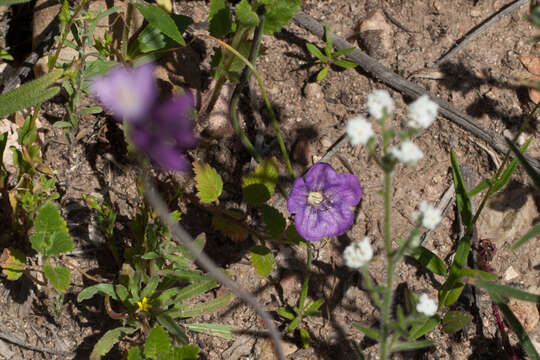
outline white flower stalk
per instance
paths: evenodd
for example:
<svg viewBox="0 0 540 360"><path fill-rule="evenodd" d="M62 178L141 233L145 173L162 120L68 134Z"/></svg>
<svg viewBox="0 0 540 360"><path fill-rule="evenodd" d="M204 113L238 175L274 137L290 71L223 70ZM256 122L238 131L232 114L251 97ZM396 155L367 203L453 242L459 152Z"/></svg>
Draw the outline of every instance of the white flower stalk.
<svg viewBox="0 0 540 360"><path fill-rule="evenodd" d="M370 244L368 236L361 241L352 243L344 251L344 256L347 266L354 269L357 269L367 264L371 259L373 255L373 250Z"/></svg>
<svg viewBox="0 0 540 360"><path fill-rule="evenodd" d="M421 225L428 229L434 230L439 223L442 219L441 211L425 201L422 201L419 205L419 211L415 211L413 214L413 218L417 221L421 218Z"/></svg>
<svg viewBox="0 0 540 360"><path fill-rule="evenodd" d="M424 155L418 146L409 140L405 140L397 146L392 146L389 148L389 152L394 158L403 163L410 165L416 165L417 162L422 159Z"/></svg>
<svg viewBox="0 0 540 360"><path fill-rule="evenodd" d="M421 313L427 316L434 316L437 311L437 305L434 300L430 299L427 294L422 294L419 298L419 302L417 303L416 310L420 313Z"/></svg>
<svg viewBox="0 0 540 360"><path fill-rule="evenodd" d="M385 114L390 115L394 112L394 102L388 92L384 90L375 90L369 94L367 98L367 104L369 114L378 120L382 119Z"/></svg>
<svg viewBox="0 0 540 360"><path fill-rule="evenodd" d="M409 120L408 125L413 128L418 129L427 129L434 121L436 117L438 109L438 104L432 101L427 95L423 95L409 105Z"/></svg>
<svg viewBox="0 0 540 360"><path fill-rule="evenodd" d="M375 136L372 126L363 116L359 116L349 120L347 126L346 131L352 145L366 145L369 140L370 139Z"/></svg>

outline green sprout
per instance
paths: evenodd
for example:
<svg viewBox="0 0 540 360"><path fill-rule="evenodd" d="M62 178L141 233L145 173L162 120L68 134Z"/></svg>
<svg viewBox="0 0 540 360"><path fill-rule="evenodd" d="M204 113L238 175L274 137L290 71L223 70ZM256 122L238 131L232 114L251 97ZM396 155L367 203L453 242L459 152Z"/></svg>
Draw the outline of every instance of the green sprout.
<svg viewBox="0 0 540 360"><path fill-rule="evenodd" d="M330 35L330 27L327 25L325 25L325 41L324 54L318 47L311 43L307 43L306 47L310 54L319 59L315 62L320 63L325 65L318 73L316 77L316 81L320 81L325 78L331 65L336 65L345 69L352 68L358 66L354 62L342 59L337 58L341 56L352 52L355 48L350 48L332 52L333 45L333 41Z"/></svg>

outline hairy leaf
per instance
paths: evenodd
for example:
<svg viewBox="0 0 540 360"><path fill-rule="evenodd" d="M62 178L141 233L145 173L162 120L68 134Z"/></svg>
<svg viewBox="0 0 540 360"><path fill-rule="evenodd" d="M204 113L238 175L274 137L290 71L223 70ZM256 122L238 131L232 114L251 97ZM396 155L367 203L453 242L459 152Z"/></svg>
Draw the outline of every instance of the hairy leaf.
<svg viewBox="0 0 540 360"><path fill-rule="evenodd" d="M145 356L151 358L155 359L160 358L164 358L169 355L170 349L171 341L166 331L160 326L156 325L155 327L151 329L149 334L146 340L144 351Z"/></svg>
<svg viewBox="0 0 540 360"><path fill-rule="evenodd" d="M198 191L197 194L202 203L210 203L216 201L222 192L223 186L223 182L221 177L214 168L209 165L205 163L199 162L193 162L193 168L195 173L196 187Z"/></svg>
<svg viewBox="0 0 540 360"><path fill-rule="evenodd" d="M65 267L61 266L53 267L47 264L43 266L43 270L44 274L54 287L58 291L63 293L68 288L70 281L71 274L69 272Z"/></svg>
<svg viewBox="0 0 540 360"><path fill-rule="evenodd" d="M221 337L227 339L232 339L232 331L230 325L220 324L211 324L200 323L198 324L183 324L186 328L192 331L198 332Z"/></svg>
<svg viewBox="0 0 540 360"><path fill-rule="evenodd" d="M34 250L46 256L56 256L73 249L73 242L67 230L67 226L55 204L51 202L46 202L39 210L34 222L34 233L30 238Z"/></svg>
<svg viewBox="0 0 540 360"><path fill-rule="evenodd" d="M275 259L271 252L267 247L263 246L255 246L250 249L250 257L253 265L257 273L261 278L266 277L271 273L275 264Z"/></svg>
<svg viewBox="0 0 540 360"><path fill-rule="evenodd" d="M20 251L15 249L5 247L0 258L0 265L3 269L2 272L6 276L8 280L18 280L23 274L24 266L26 263L26 258L24 254Z"/></svg>
<svg viewBox="0 0 540 360"><path fill-rule="evenodd" d="M248 0L242 0L235 6L236 15L240 23L247 26L256 27L259 22L259 18L256 12L254 12Z"/></svg>

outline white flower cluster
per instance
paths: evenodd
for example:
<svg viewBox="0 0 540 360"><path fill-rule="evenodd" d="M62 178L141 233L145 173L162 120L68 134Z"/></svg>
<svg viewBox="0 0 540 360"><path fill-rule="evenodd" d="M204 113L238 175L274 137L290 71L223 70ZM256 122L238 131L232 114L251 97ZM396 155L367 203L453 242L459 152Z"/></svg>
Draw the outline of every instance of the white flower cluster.
<svg viewBox="0 0 540 360"><path fill-rule="evenodd" d="M346 264L349 268L357 269L367 264L371 259L373 255L373 250L370 244L368 236L361 241L352 243L344 251L344 256Z"/></svg>
<svg viewBox="0 0 540 360"><path fill-rule="evenodd" d="M416 221L421 220L422 226L433 231L442 219L441 211L425 201L422 201L419 205L419 211L413 212L413 217Z"/></svg>
<svg viewBox="0 0 540 360"><path fill-rule="evenodd" d="M419 298L416 308L417 311L427 316L434 316L437 311L437 305L434 300L430 299L427 294L422 294Z"/></svg>
<svg viewBox="0 0 540 360"><path fill-rule="evenodd" d="M409 120L408 125L413 128L418 129L427 129L434 121L436 117L438 109L438 104L429 99L428 95L423 95L415 101L409 105L409 114L408 112Z"/></svg>
<svg viewBox="0 0 540 360"><path fill-rule="evenodd" d="M416 165L417 162L422 159L424 155L418 146L409 140L405 140L397 146L393 146L389 147L389 154L397 160L404 163L411 165Z"/></svg>
<svg viewBox="0 0 540 360"><path fill-rule="evenodd" d="M346 131L352 145L366 145L370 138L375 136L371 123L369 123L367 119L362 116L357 116L349 121L347 125Z"/></svg>
<svg viewBox="0 0 540 360"><path fill-rule="evenodd" d="M385 115L391 115L394 110L394 102L388 92L384 90L375 90L369 94L367 98L367 104L369 114L375 118L375 119L380 120Z"/></svg>

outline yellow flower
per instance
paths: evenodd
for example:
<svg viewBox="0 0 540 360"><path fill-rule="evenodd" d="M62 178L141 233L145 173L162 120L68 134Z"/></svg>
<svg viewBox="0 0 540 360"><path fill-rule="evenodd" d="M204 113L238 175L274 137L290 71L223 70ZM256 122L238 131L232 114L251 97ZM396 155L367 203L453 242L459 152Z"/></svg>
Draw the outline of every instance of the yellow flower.
<svg viewBox="0 0 540 360"><path fill-rule="evenodd" d="M152 305L148 304L147 301L148 301L146 297L143 297L142 301L138 301L137 304L139 307L138 311L143 311L148 312L152 307Z"/></svg>
<svg viewBox="0 0 540 360"><path fill-rule="evenodd" d="M172 9L172 5L171 0L157 0L157 4L164 10L169 13L171 13Z"/></svg>

